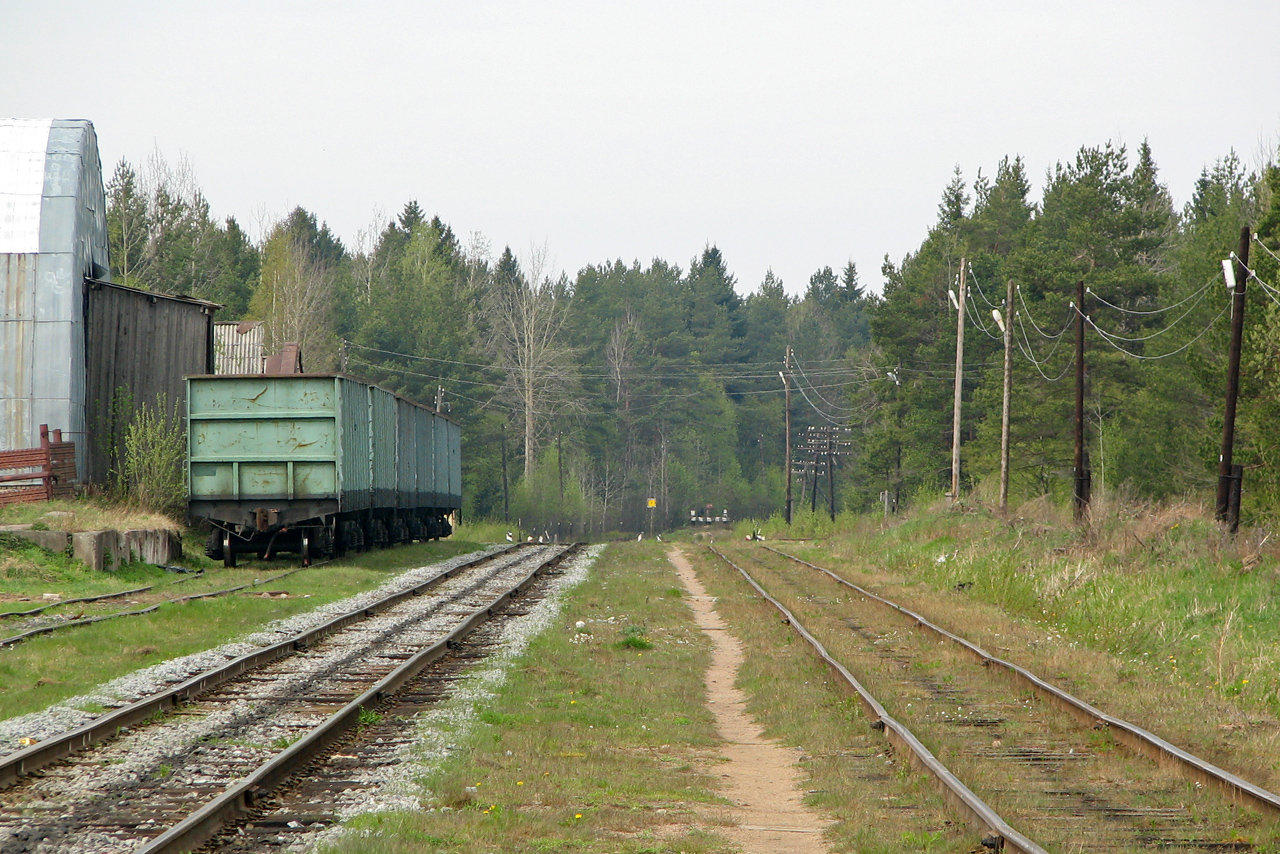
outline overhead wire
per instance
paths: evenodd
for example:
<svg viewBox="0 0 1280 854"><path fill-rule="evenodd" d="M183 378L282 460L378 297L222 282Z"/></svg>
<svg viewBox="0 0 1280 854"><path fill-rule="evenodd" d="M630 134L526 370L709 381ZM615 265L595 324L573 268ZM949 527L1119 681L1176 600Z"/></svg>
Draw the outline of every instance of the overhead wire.
<svg viewBox="0 0 1280 854"><path fill-rule="evenodd" d="M1105 332L1098 330L1108 337L1128 343L1138 343L1156 338L1175 328L1195 310L1203 300L1209 289L1208 286L1202 286L1195 296L1199 297L1184 314L1175 319L1159 330L1149 335L1141 337L1127 337ZM1090 324L1097 328L1096 324L1090 319ZM1184 304L1187 300L1183 300L1179 305ZM1098 300L1097 294L1092 295Z"/></svg>
<svg viewBox="0 0 1280 854"><path fill-rule="evenodd" d="M1203 285L1199 290L1173 305L1151 310L1142 310L1130 309L1111 303L1100 296L1090 288L1086 289L1097 301L1110 308L1132 315L1153 315L1172 310L1201 295L1215 284L1213 279Z"/></svg>
<svg viewBox="0 0 1280 854"><path fill-rule="evenodd" d="M1049 377L1040 366L1046 365L1053 356L1061 342L1061 332L1049 352L1042 360L1038 360L1034 357L1023 317L1023 312L1015 312L1015 317L1021 331L1021 338L1015 336L1020 350L1037 371L1046 381L1053 382L1060 381L1071 367L1071 360L1067 361L1062 372L1056 377Z"/></svg>
<svg viewBox="0 0 1280 854"><path fill-rule="evenodd" d="M1253 240L1276 261L1280 263L1280 255L1279 255L1268 247L1256 232L1253 235Z"/></svg>
<svg viewBox="0 0 1280 854"><path fill-rule="evenodd" d="M832 409L837 411L852 412L857 410L853 407L845 407L828 400L816 390L813 386L814 385L805 372L802 365L799 360L793 353L792 360L801 375L810 386L810 390L814 391L815 395Z"/></svg>
<svg viewBox="0 0 1280 854"><path fill-rule="evenodd" d="M1145 361L1155 361L1171 357L1186 350L1207 333L1230 309L1230 305L1226 304L1222 309L1196 336L1175 350L1157 356L1153 356L1135 353L1122 347L1113 341L1112 337L1095 325L1089 316L1081 313L1086 323L1101 334L1104 341L1120 352L1133 358Z"/></svg>
<svg viewBox="0 0 1280 854"><path fill-rule="evenodd" d="M1026 301L1020 285L1015 285L1015 289L1027 318L1040 336L1048 340L1055 340L1061 337L1067 330L1070 326L1072 320L1070 311L1067 312L1067 318L1062 329L1054 335L1050 335L1042 330L1039 325L1035 322L1034 318Z"/></svg>

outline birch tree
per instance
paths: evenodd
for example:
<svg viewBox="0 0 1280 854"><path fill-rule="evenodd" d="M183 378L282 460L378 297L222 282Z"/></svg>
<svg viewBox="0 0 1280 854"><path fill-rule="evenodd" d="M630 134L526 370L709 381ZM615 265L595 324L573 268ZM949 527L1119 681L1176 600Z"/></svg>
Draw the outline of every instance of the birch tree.
<svg viewBox="0 0 1280 854"><path fill-rule="evenodd" d="M545 246L533 249L525 259L522 270L509 249L505 250L489 277L483 300L483 316L489 335L488 346L505 378L503 392L523 424L524 476L531 474L540 442L550 430L554 418L579 406L573 397L576 375L573 363L573 351L565 341L564 327L570 293L566 279L553 280L548 276Z"/></svg>

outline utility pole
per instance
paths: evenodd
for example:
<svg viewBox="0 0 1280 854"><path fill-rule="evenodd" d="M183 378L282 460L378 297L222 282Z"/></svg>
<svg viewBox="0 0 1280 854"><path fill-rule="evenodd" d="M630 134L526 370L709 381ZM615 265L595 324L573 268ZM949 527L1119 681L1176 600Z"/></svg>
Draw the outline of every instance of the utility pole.
<svg viewBox="0 0 1280 854"><path fill-rule="evenodd" d="M791 409L791 399L789 379L791 355L791 346L787 345L784 362L785 368L785 373L780 373L784 383L785 395L785 454L786 458L784 471L786 476L785 518L787 524L791 525L793 512L792 480Z"/></svg>
<svg viewBox="0 0 1280 854"><path fill-rule="evenodd" d="M505 422L502 426L502 438L501 453L503 494L504 506L504 522L509 522L509 498L508 479L507 456L507 439L506 426Z"/></svg>
<svg viewBox="0 0 1280 854"><path fill-rule="evenodd" d="M830 519L834 522L835 518L834 468L836 434L834 428L827 427L827 487Z"/></svg>
<svg viewBox="0 0 1280 854"><path fill-rule="evenodd" d="M966 292L966 260L961 257L958 290L958 298L954 298L958 312L957 317L957 333L953 421L952 474L951 499L953 504L960 500L960 448L961 426L961 399L962 395Z"/></svg>
<svg viewBox="0 0 1280 854"><path fill-rule="evenodd" d="M1248 265L1250 234L1249 226L1242 227L1234 270L1235 278L1232 300L1231 335L1222 443L1219 466L1219 477L1216 500L1217 518L1228 525L1229 530L1233 533L1238 529L1242 466L1233 466L1233 449L1239 378Z"/></svg>
<svg viewBox="0 0 1280 854"><path fill-rule="evenodd" d="M557 432L557 452L559 483L559 492L561 507L561 513L563 513L564 491L564 474L562 450L562 432Z"/></svg>
<svg viewBox="0 0 1280 854"><path fill-rule="evenodd" d="M341 373L346 374L348 370L348 365L347 342L344 337L340 343L340 357Z"/></svg>
<svg viewBox="0 0 1280 854"><path fill-rule="evenodd" d="M813 451L812 467L813 471L813 477L811 503L811 513L816 513L816 506L818 490L818 467L819 452L816 446Z"/></svg>
<svg viewBox="0 0 1280 854"><path fill-rule="evenodd" d="M1002 324L1004 337L1004 362L1001 443L1001 473L999 499L999 508L1002 513L1007 511L1008 503L1010 412L1012 379L1012 350L1013 340L1012 333L1014 289L1014 279L1008 279L1004 320Z"/></svg>
<svg viewBox="0 0 1280 854"><path fill-rule="evenodd" d="M1074 473L1075 477L1073 514L1075 522L1079 523L1084 520L1090 503L1090 473L1088 469L1088 458L1085 443L1084 402L1085 378L1084 347L1085 337L1085 328L1084 283L1082 278L1077 284L1076 302L1077 318L1075 412L1075 430Z"/></svg>

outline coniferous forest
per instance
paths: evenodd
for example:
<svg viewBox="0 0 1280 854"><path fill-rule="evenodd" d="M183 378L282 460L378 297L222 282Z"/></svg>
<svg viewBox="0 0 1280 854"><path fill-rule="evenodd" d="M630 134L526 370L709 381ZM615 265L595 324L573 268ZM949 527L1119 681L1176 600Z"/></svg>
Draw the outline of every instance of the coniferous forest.
<svg viewBox="0 0 1280 854"><path fill-rule="evenodd" d="M964 261L966 328L961 428L961 489L976 500L993 503L1000 467L1004 342L993 309L1014 329L1010 434L1010 504L1045 496L1064 504L1072 496L1076 288L1084 282L1087 445L1094 493L1125 501L1188 499L1213 503L1222 426L1231 305L1221 263L1237 246L1243 225L1253 230L1234 462L1244 464L1243 517L1274 518L1280 501L1280 290L1280 170L1274 163L1254 173L1232 153L1205 169L1178 210L1146 143L1133 152L1111 143L1082 149L1050 170L1035 201L1023 161L1013 156L968 180L958 168L914 252L882 261L883 294L874 292L852 262L819 258L803 290L767 274L760 283L740 282L714 244L692 259L602 260L569 276L548 268L545 251L514 252L452 231L445 211L430 213L416 199L344 245L317 213L298 208L251 239L234 217L217 222L188 165L118 163L108 187L112 272L119 283L220 302L219 319L263 320L270 352L288 340L301 343L307 371L347 371L425 403L438 400L463 427L465 516L516 520L528 530L572 525L575 533L665 529L685 524L692 512L764 517L782 513L786 485L783 377L791 385L792 437L800 445L808 428L839 427L843 447L832 475L837 510L859 512L931 499L950 489L957 323L954 297ZM793 483L797 512L827 505L825 461L816 479L798 474ZM1008 282L1015 284L1013 310L1005 305ZM797 451L793 470L813 463Z"/></svg>

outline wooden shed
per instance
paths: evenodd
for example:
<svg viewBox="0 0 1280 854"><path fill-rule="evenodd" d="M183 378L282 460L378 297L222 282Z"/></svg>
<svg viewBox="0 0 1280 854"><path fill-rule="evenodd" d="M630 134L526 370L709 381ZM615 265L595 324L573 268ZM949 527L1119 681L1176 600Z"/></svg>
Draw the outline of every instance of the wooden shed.
<svg viewBox="0 0 1280 854"><path fill-rule="evenodd" d="M186 417L186 376L209 374L214 370L214 314L220 306L203 300L151 292L96 280L86 280L86 439L82 453L86 461L85 479L90 483L105 483L122 456L125 429L140 405L156 406L162 399L168 411Z"/></svg>

